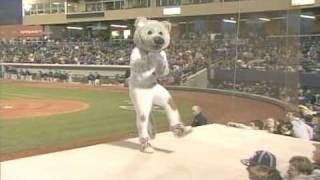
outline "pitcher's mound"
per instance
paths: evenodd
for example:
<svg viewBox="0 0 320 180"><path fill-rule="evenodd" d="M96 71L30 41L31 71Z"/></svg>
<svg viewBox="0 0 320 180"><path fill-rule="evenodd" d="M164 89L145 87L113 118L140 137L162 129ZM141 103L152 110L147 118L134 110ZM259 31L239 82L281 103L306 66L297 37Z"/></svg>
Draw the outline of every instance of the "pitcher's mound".
<svg viewBox="0 0 320 180"><path fill-rule="evenodd" d="M80 101L62 100L37 100L18 99L16 100L1 100L0 103L0 116L4 119L25 118L29 117L42 116L46 116L60 114L80 111L88 108L89 104Z"/></svg>

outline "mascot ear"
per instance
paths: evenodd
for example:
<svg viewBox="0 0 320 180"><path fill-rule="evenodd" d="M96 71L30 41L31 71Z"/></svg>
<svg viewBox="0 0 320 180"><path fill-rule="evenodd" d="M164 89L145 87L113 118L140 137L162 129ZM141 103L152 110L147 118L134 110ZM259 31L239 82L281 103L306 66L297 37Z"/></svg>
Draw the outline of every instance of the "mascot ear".
<svg viewBox="0 0 320 180"><path fill-rule="evenodd" d="M161 23L167 28L168 32L172 31L171 30L171 23L167 21L162 21Z"/></svg>
<svg viewBox="0 0 320 180"><path fill-rule="evenodd" d="M135 23L135 27L138 28L142 27L146 24L147 20L147 18L143 17L137 17Z"/></svg>

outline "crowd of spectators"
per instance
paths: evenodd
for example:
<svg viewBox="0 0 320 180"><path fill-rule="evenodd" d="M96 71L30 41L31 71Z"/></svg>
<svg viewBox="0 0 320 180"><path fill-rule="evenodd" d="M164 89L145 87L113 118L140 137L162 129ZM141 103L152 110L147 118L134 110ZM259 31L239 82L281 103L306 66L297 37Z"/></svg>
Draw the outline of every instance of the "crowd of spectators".
<svg viewBox="0 0 320 180"><path fill-rule="evenodd" d="M296 155L290 158L288 167L286 172L280 172L277 167L277 159L276 155L269 151L263 150L259 150L255 151L253 156L249 157L250 158L239 160L246 167L248 174L249 180L320 180L320 144L314 144L315 149L312 156L311 160L307 157L303 155Z"/></svg>
<svg viewBox="0 0 320 180"><path fill-rule="evenodd" d="M313 97L313 105L316 101L316 97L320 96L320 89L315 87L299 87L295 85L291 85L277 84L272 81L240 81L234 82L232 81L214 80L210 84L210 88L220 89L227 90L232 90L252 94L261 95L266 97L270 97L281 100L281 101L293 104L299 104L304 103L303 101L307 98Z"/></svg>
<svg viewBox="0 0 320 180"><path fill-rule="evenodd" d="M279 37L265 37L254 34L250 34L249 38L236 40L231 34L216 35L201 33L192 33L182 34L180 38L173 37L169 48L166 50L171 70L167 77L160 79L161 83L169 85L182 84L191 75L209 66L220 69L247 68L262 71L272 70L287 71L319 72L320 68L320 37L283 38ZM30 41L23 39L19 40L5 41L0 41L1 52L0 53L0 62L21 63L69 64L88 65L129 65L129 59L130 53L134 45L131 40L106 42L95 39L82 39L52 40L44 39L37 41ZM255 82L241 81L212 80L209 85L210 88L225 89L229 89L276 98L287 102L296 103L297 92L297 88L283 86L270 81L259 81Z"/></svg>
<svg viewBox="0 0 320 180"><path fill-rule="evenodd" d="M248 124L242 124L234 122L228 122L227 125L233 127L256 130L262 130L271 133L277 134L310 140L316 141L320 141L320 106L318 97L315 94L309 90L301 91L298 100L297 107L292 109L292 111L288 112L284 118L278 119L271 117L266 119L260 120L253 120Z"/></svg>
<svg viewBox="0 0 320 180"><path fill-rule="evenodd" d="M267 37L259 36L252 33L250 37L236 41L232 38L216 38L212 45L211 64L214 64L214 67L222 69L232 69L237 68L250 69L262 71L307 72L312 72L316 73L320 72L320 37L317 36L296 38L292 37L287 38L283 37Z"/></svg>
<svg viewBox="0 0 320 180"><path fill-rule="evenodd" d="M315 150L313 151L312 160L304 155L297 155L290 158L288 167L286 172L280 172L277 168L277 157L269 151L261 150L256 151L254 155L247 159L241 160L241 163L247 166L248 176L250 180L316 180L320 179L320 142L314 142ZM228 123L229 126L251 130L259 130L271 133L294 137L309 140L320 141L319 135L320 123L320 115L318 110L318 112L311 110L312 106L298 105L299 110L296 112L288 112L284 119L278 119L270 118L263 120L251 120L249 125L233 122Z"/></svg>
<svg viewBox="0 0 320 180"><path fill-rule="evenodd" d="M67 64L106 65L125 65L129 63L130 43L123 44L116 43L90 42L63 42L55 41L57 42L49 41L3 41L0 43L1 49L0 58L1 62L22 63L52 64Z"/></svg>
<svg viewBox="0 0 320 180"><path fill-rule="evenodd" d="M280 86L271 81L249 82L242 81L242 82L225 81L221 80L215 80L210 83L210 88L220 89L229 90L235 90L252 94L256 94L284 100L288 97L285 95L290 94L285 92L287 92L287 88L283 87Z"/></svg>
<svg viewBox="0 0 320 180"><path fill-rule="evenodd" d="M317 36L296 38L292 37L287 38L281 37L266 37L252 33L246 38L237 40L231 35L227 33L221 35L217 34L196 33L192 32L183 34L179 38L173 37L169 48L166 50L171 70L169 75L161 80L161 82L170 85L183 83L187 77L209 66L220 69L226 69L233 70L235 67L263 71L287 71L291 72L298 71L315 73L320 72L320 37ZM90 65L129 65L129 59L130 53L134 45L131 40L105 42L94 39L86 39L78 40L74 39L62 40L50 40L30 41L23 39L22 40L6 41L0 41L1 52L0 53L0 62L21 63L69 64ZM226 89L230 89L272 97L291 102L294 95L288 87L283 87L272 82L263 81L257 82L245 82L217 81L209 83L211 88Z"/></svg>
<svg viewBox="0 0 320 180"><path fill-rule="evenodd" d="M132 41L99 42L91 41L81 42L73 41L69 42L59 41L33 41L22 40L18 41L1 41L0 44L1 49L0 56L0 62L11 63L26 63L49 64L67 64L90 65L129 65L129 57L133 46ZM167 51L171 72L169 76L162 80L170 84L177 84L186 77L202 69L207 67L207 61L208 53L204 53L204 49L199 46L199 44L191 44L188 42L173 42Z"/></svg>
<svg viewBox="0 0 320 180"><path fill-rule="evenodd" d="M202 67L206 67L207 63L213 64L215 68L226 69L243 68L267 71L273 70L286 71L293 71L316 72L320 72L320 37L317 36L296 38L292 37L287 38L283 37L266 37L252 33L246 38L236 40L231 34L216 35L201 33L187 33L181 35L181 38L174 37L167 51L169 58L171 64L179 67L184 66L184 71L191 71ZM85 39L85 41L79 41L72 39L66 41L50 40L30 41L24 40L0 41L1 50L0 55L1 62L32 63L65 64L95 64L100 65L104 64L119 65L128 65L130 52L134 45L131 40L118 41L110 42L96 41L96 39Z"/></svg>
<svg viewBox="0 0 320 180"><path fill-rule="evenodd" d="M232 69L236 68L251 69L263 71L282 71L293 72L297 71L308 72L320 72L320 37L316 36L312 37L291 38L277 37L266 37L251 33L247 38L237 40L230 34L216 35L201 33L187 33L178 38L173 37L171 44L167 50L168 58L174 79L189 75L211 65L215 68L224 69ZM87 39L84 41L79 41L72 39L65 41L59 40L50 40L30 41L24 40L4 41L0 41L1 52L0 53L0 62L27 63L66 64L84 64L107 65L128 65L130 53L134 45L131 40L109 42L97 41L94 39Z"/></svg>

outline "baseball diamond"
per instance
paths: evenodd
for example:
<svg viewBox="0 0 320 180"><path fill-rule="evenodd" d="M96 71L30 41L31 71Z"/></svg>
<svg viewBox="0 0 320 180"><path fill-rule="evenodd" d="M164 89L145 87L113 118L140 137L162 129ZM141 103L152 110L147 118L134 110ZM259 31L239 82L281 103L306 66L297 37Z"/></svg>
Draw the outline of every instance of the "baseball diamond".
<svg viewBox="0 0 320 180"><path fill-rule="evenodd" d="M127 88L118 86L102 87L93 87L80 84L53 83L6 81L1 81L1 104L10 104L12 108L0 110L1 118L0 122L1 130L0 132L1 140L0 156L2 161L5 160L57 151L118 140L128 137L134 137L138 135L135 130L134 111L122 108L126 103L130 107ZM187 124L191 123L192 116L190 109L193 104L199 104L203 109L211 123L219 123L224 124L231 120L246 123L250 120L257 119L265 119L271 115L274 117L283 117L285 112L283 108L277 105L257 100L241 97L203 92L192 91L172 90L173 97L177 100L177 105L181 112L182 120ZM168 131L166 116L157 108L153 112L158 132ZM35 111L36 108L36 114L31 115L19 116L20 111ZM40 102L48 105L33 105ZM3 102L15 102L13 104ZM58 105L59 108L51 107ZM43 114L39 113L44 110Z"/></svg>

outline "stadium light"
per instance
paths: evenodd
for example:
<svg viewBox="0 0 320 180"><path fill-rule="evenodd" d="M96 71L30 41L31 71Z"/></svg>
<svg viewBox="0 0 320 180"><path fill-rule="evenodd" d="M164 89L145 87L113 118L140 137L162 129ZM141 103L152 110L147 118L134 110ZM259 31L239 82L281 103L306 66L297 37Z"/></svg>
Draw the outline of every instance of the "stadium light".
<svg viewBox="0 0 320 180"><path fill-rule="evenodd" d="M266 22L271 21L271 19L265 18L259 18L259 20L264 21L268 21Z"/></svg>
<svg viewBox="0 0 320 180"><path fill-rule="evenodd" d="M124 25L111 24L110 26L112 27L123 28L128 28L128 26Z"/></svg>
<svg viewBox="0 0 320 180"><path fill-rule="evenodd" d="M163 15L174 15L181 14L181 8L179 7L166 7L168 8L163 8Z"/></svg>
<svg viewBox="0 0 320 180"><path fill-rule="evenodd" d="M312 19L316 19L316 17L314 16L309 15L305 15L301 14L300 16L301 18Z"/></svg>
<svg viewBox="0 0 320 180"><path fill-rule="evenodd" d="M83 30L83 28L82 27L78 27L68 26L65 28L73 30Z"/></svg>
<svg viewBox="0 0 320 180"><path fill-rule="evenodd" d="M237 21L229 19L223 19L223 22L231 23L236 24L237 22Z"/></svg>
<svg viewBox="0 0 320 180"><path fill-rule="evenodd" d="M296 6L307 5L315 4L315 0L291 0L291 2L292 6Z"/></svg>
<svg viewBox="0 0 320 180"><path fill-rule="evenodd" d="M32 5L30 4L23 4L23 7L25 11L30 11L32 7Z"/></svg>
<svg viewBox="0 0 320 180"><path fill-rule="evenodd" d="M131 34L131 30L124 30L123 33L125 39L129 39L128 38Z"/></svg>
<svg viewBox="0 0 320 180"><path fill-rule="evenodd" d="M276 20L287 19L287 17L274 17L271 19Z"/></svg>

